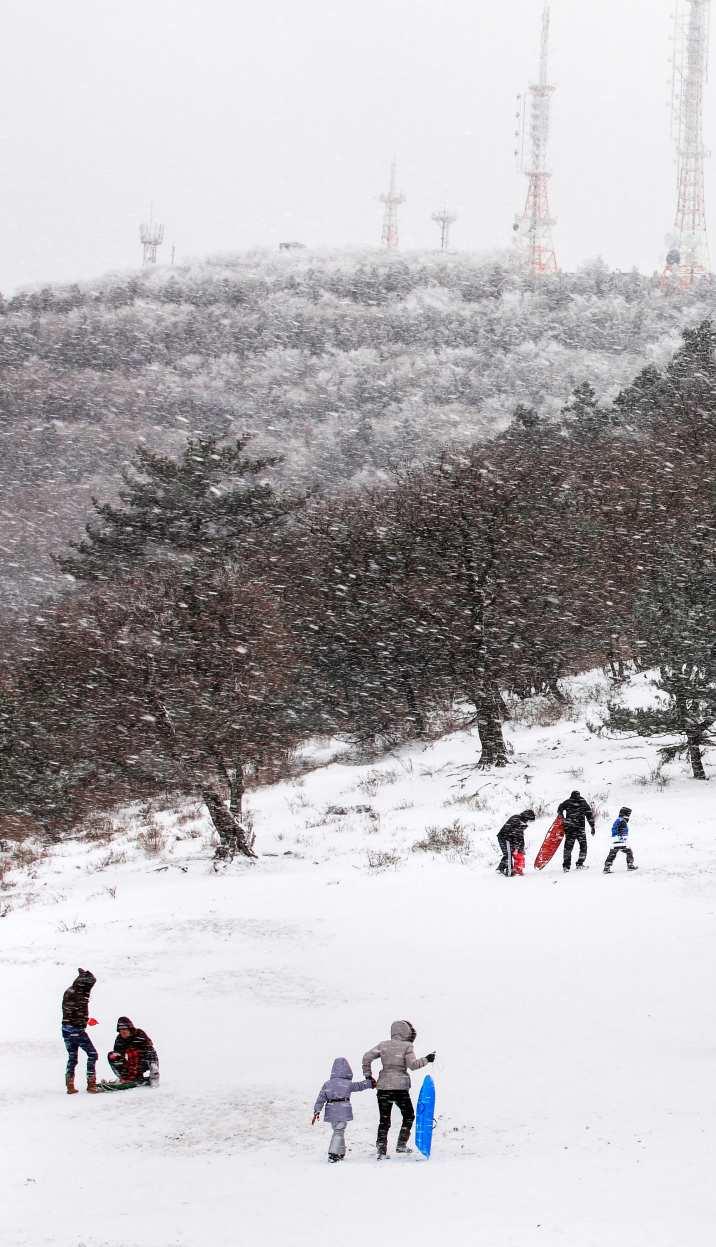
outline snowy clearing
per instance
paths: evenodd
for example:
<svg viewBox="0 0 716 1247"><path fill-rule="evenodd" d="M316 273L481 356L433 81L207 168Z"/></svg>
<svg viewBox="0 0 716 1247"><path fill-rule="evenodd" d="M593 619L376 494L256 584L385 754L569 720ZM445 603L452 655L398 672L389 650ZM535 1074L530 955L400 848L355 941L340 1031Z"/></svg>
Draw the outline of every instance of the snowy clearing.
<svg viewBox="0 0 716 1247"><path fill-rule="evenodd" d="M241 1243L282 1244L481 1242L490 1247L673 1247L708 1242L716 1214L715 962L716 860L711 784L697 783L675 764L664 787L648 780L657 762L653 742L608 739L590 734L604 690L594 675L572 683L579 703L566 719L548 726L509 725L514 764L501 774L467 773L477 743L466 731L402 750L364 767L343 760L249 796L260 860L213 874L204 819L165 816L167 843L158 856L140 851L131 824L123 844L66 843L0 894L13 906L1 924L0 973L6 1020L2 1041L5 1247L233 1247ZM327 1166L328 1126L309 1126L313 1102L335 1056L347 1056L359 1078L361 1055L404 1016L416 1025L419 1056L436 1047L437 1121L431 1161L409 1156L375 1164L376 1101L373 1092L354 1095L346 1164ZM65 1096L59 1000L81 964L99 979L90 1000L103 1078L118 1013L127 1013L154 1038L162 1064L158 1089L94 1097L85 1094L81 1054L77 1097ZM558 858L540 875L530 865L561 798L577 787L598 807L597 836L589 839L589 871L563 876ZM495 834L505 817L531 803L539 815L528 831L528 874L510 881L498 876ZM633 807L631 841L640 873L628 876L621 857L609 879L601 875L612 820L623 802ZM447 827L458 819L472 850L447 856L411 850L430 827Z"/></svg>

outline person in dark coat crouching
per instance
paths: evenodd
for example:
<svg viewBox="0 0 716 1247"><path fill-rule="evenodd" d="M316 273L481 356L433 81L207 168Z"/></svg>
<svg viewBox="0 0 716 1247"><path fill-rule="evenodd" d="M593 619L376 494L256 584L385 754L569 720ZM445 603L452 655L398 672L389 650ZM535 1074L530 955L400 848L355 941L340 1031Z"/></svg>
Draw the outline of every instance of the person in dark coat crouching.
<svg viewBox="0 0 716 1247"><path fill-rule="evenodd" d="M535 820L535 814L532 809L528 809L509 818L498 833L497 837L502 856L497 868L499 873L508 874L508 863L511 853L513 862L518 857L518 868L516 873L522 873L524 868L525 841L524 834L528 823ZM521 861L521 870L519 867Z"/></svg>
<svg viewBox="0 0 716 1247"><path fill-rule="evenodd" d="M76 1094L74 1078L78 1060L78 1052L80 1048L87 1054L87 1091L93 1094L97 1090L95 1073L98 1054L87 1033L87 1024L94 1024L94 1019L89 1019L89 997L96 980L91 971L78 967L78 974L69 988L64 992L62 1000L62 1036L68 1055L66 1070L66 1090L68 1094Z"/></svg>
<svg viewBox="0 0 716 1247"><path fill-rule="evenodd" d="M108 1062L121 1087L149 1084L152 1066L157 1064L157 1055L151 1040L144 1030L135 1027L128 1017L120 1016L117 1023L118 1033L115 1040L113 1051L108 1054Z"/></svg>
<svg viewBox="0 0 716 1247"><path fill-rule="evenodd" d="M322 1085L315 1103L312 1121L313 1126L319 1118L325 1104L324 1121L332 1126L332 1132L327 1159L333 1163L344 1160L346 1151L345 1138L345 1130L348 1123L354 1119L350 1099L352 1093L374 1088L376 1083L370 1075L363 1081L353 1081L353 1072L346 1058L341 1057L334 1060L329 1080Z"/></svg>
<svg viewBox="0 0 716 1247"><path fill-rule="evenodd" d="M564 818L566 830L565 834L563 856L563 869L566 873L570 870L572 854L575 843L579 843L579 853L575 869L581 869L585 866L587 854L587 842L585 826L585 820L589 822L592 836L595 834L595 818L593 810L582 796L578 790L573 790L568 798L561 803L558 808L558 814Z"/></svg>

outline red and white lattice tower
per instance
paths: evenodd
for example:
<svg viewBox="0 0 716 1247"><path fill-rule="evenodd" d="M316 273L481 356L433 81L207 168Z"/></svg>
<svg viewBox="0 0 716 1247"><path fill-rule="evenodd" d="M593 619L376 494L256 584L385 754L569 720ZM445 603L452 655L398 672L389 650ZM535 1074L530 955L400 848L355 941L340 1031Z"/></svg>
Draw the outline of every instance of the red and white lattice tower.
<svg viewBox="0 0 716 1247"><path fill-rule="evenodd" d="M390 185L388 192L383 194L379 197L384 206L381 240L384 246L389 250L396 250L399 245L398 214L398 207L405 202L405 196L397 190L396 167L396 158L391 162Z"/></svg>
<svg viewBox="0 0 716 1247"><path fill-rule="evenodd" d="M704 146L704 127L703 122L705 87L708 79L710 28L710 0L678 0L675 16L672 110L672 125L677 157L677 201L674 234L666 262L665 279L686 288L710 270L709 250L705 210L704 163L708 153Z"/></svg>
<svg viewBox="0 0 716 1247"><path fill-rule="evenodd" d="M550 126L551 98L555 88L548 80L548 69L550 22L550 5L545 3L542 20L541 47L538 81L529 87L530 107L529 136L531 149L524 170L528 180L528 189L524 213L516 218L514 229L517 243L522 249L529 272L535 276L557 273L558 265L551 231L556 221L550 216L549 193L549 182L551 174L547 166L548 145Z"/></svg>

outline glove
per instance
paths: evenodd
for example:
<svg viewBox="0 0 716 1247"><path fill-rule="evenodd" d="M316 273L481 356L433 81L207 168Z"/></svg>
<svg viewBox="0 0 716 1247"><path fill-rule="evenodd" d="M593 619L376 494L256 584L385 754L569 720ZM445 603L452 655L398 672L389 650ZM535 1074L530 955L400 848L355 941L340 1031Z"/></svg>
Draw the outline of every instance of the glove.
<svg viewBox="0 0 716 1247"><path fill-rule="evenodd" d="M426 1058L425 1058L427 1062L431 1063L435 1062L436 1054L437 1053L433 1052L429 1054L427 1054Z"/></svg>
<svg viewBox="0 0 716 1247"><path fill-rule="evenodd" d="M94 1026L98 1024L98 1022L96 1018L90 1017L88 1020L87 1025L90 1026Z"/></svg>
<svg viewBox="0 0 716 1247"><path fill-rule="evenodd" d="M318 1121L320 1117L320 1113L314 1113L312 1119L312 1123L311 1121L312 1127Z"/></svg>
<svg viewBox="0 0 716 1247"><path fill-rule="evenodd" d="M118 1056L116 1053L112 1052L108 1054L108 1060L115 1060L115 1062L118 1058Z"/></svg>

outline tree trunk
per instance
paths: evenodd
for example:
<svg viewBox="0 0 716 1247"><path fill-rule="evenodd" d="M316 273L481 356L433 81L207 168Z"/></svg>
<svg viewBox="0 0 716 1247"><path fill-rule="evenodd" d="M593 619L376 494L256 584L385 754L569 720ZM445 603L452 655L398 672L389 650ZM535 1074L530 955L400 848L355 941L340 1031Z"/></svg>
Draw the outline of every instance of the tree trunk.
<svg viewBox="0 0 716 1247"><path fill-rule="evenodd" d="M693 778L701 780L706 780L701 751L701 733L692 726L693 722L689 715L687 694L683 684L679 679L674 681L674 699L678 717L680 729L686 737L687 743L687 751L692 768Z"/></svg>
<svg viewBox="0 0 716 1247"><path fill-rule="evenodd" d="M702 754L698 735L694 734L688 734L687 737L689 759L692 767L693 777L699 780L706 780L706 776L703 764Z"/></svg>
<svg viewBox="0 0 716 1247"><path fill-rule="evenodd" d="M561 706L566 707L569 703L569 699L562 690L558 687L557 676L549 680L547 684L547 691L557 702Z"/></svg>
<svg viewBox="0 0 716 1247"><path fill-rule="evenodd" d="M255 859L257 855L253 850L247 833L239 821L224 803L219 794L209 787L203 787L200 793L207 807L215 829L223 846L229 849L233 848L244 856Z"/></svg>
<svg viewBox="0 0 716 1247"><path fill-rule="evenodd" d="M477 712L477 724L481 747L481 753L478 763L479 769L486 769L490 767L501 767L508 764L507 748L503 736L499 692L492 686L488 685L475 694L474 699Z"/></svg>
<svg viewBox="0 0 716 1247"><path fill-rule="evenodd" d="M409 716L414 726L414 730L416 737L422 737L425 733L425 721L422 713L418 705L413 685L409 678L403 677L407 708L409 712Z"/></svg>
<svg viewBox="0 0 716 1247"><path fill-rule="evenodd" d="M206 785L199 788L222 846L237 851L250 858L257 858L252 848L253 840L247 833L236 816L227 807L219 794ZM152 680L153 670L150 662L148 666L148 692L157 715L157 725L162 734L174 761L180 771L184 771L183 759L177 745L175 729L168 711L154 689ZM215 753L218 768L228 780L225 766L219 756ZM241 776L242 788L243 793L243 772L239 766L238 772Z"/></svg>
<svg viewBox="0 0 716 1247"><path fill-rule="evenodd" d="M229 775L229 810L236 818L240 820L242 816L242 806L245 789L245 783L243 763L240 757L235 760L233 771L233 776Z"/></svg>

